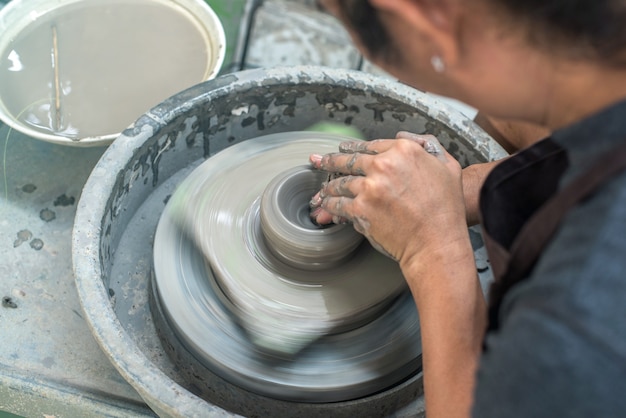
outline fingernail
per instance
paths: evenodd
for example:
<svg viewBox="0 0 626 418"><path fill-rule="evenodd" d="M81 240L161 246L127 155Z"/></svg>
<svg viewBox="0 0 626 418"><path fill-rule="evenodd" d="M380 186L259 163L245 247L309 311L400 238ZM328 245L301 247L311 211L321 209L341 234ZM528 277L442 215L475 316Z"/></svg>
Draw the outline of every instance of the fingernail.
<svg viewBox="0 0 626 418"><path fill-rule="evenodd" d="M310 162L315 166L319 165L321 163L322 157L321 155L317 154L311 154L309 158Z"/></svg>
<svg viewBox="0 0 626 418"><path fill-rule="evenodd" d="M322 197L321 197L319 192L312 197L309 203L310 208L319 207L322 201Z"/></svg>

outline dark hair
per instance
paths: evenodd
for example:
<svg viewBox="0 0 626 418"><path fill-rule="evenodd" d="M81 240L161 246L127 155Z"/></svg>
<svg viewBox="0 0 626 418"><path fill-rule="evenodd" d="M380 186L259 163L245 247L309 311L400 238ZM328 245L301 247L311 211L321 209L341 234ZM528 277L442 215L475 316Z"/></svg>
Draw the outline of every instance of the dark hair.
<svg viewBox="0 0 626 418"><path fill-rule="evenodd" d="M483 0L489 6L493 6L498 17L506 24L521 28L526 31L529 42L536 47L547 49L558 54L564 54L571 58L598 59L609 65L618 66L626 66L626 0ZM397 55L379 16L368 0L340 0L342 13L370 54L377 58L390 58L391 53Z"/></svg>
<svg viewBox="0 0 626 418"><path fill-rule="evenodd" d="M339 2L342 15L346 21L350 22L351 28L356 34L368 53L377 58L389 58L394 52L394 47L391 43L387 31L375 9L371 5L369 0L343 0Z"/></svg>
<svg viewBox="0 0 626 418"><path fill-rule="evenodd" d="M626 65L626 0L485 0L507 13L510 24L521 24L526 31L530 42L535 46L549 48L556 53L564 53L573 58L587 58L598 59L610 65L621 66Z"/></svg>

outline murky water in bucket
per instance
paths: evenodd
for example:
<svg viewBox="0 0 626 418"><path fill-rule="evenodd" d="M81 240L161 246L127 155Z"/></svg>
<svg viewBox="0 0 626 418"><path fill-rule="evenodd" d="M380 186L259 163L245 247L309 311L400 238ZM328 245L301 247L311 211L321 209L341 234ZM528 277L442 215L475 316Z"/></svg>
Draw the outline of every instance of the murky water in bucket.
<svg viewBox="0 0 626 418"><path fill-rule="evenodd" d="M154 0L94 0L63 6L39 17L22 31L0 55L0 98L8 110L23 123L40 132L60 135L70 138L80 138L113 134L121 131L145 111L171 95L205 79L210 69L212 51L208 35L194 16L173 2Z"/></svg>

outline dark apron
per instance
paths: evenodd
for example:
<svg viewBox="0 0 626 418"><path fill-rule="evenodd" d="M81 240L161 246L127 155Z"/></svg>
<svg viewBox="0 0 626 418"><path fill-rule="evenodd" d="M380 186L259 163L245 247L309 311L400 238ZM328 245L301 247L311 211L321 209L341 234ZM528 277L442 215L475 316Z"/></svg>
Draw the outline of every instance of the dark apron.
<svg viewBox="0 0 626 418"><path fill-rule="evenodd" d="M483 234L495 280L490 289L488 311L488 332L499 328L499 312L505 294L516 284L529 276L539 257L558 228L562 219L569 210L592 195L594 191L626 168L626 142L594 160L587 170L562 189L558 191L558 182L568 163L565 151L549 139L534 145L496 167L485 183L481 192L481 213L483 221ZM530 186L533 190L523 190Z"/></svg>

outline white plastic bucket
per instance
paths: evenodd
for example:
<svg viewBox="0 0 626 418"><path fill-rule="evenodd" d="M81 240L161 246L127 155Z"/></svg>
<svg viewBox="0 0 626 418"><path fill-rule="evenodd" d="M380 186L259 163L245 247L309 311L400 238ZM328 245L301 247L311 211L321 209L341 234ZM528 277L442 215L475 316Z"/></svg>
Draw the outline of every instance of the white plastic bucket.
<svg viewBox="0 0 626 418"><path fill-rule="evenodd" d="M0 11L0 119L13 128L31 137L60 144L83 146L104 145L111 142L140 115L166 98L195 84L215 77L221 69L225 53L225 34L219 18L203 0L14 0Z"/></svg>

